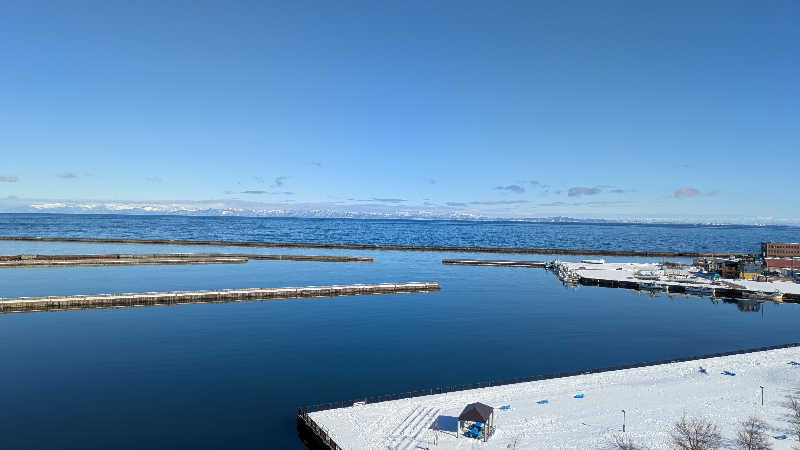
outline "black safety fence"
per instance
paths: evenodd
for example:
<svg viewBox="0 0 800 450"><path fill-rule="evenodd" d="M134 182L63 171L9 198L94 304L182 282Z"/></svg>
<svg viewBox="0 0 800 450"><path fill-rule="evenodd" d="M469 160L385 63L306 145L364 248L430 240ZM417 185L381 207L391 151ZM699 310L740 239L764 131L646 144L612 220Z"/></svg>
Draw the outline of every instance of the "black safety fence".
<svg viewBox="0 0 800 450"><path fill-rule="evenodd" d="M330 437L328 433L314 422L308 415L309 413L353 406L355 404L367 404L454 392L521 383L547 380L566 377L599 373L652 366L743 354L796 347L800 347L800 343L786 344L718 353L671 359L636 363L567 372L563 372L501 380L492 380L468 384L445 386L398 393L364 397L352 400L316 404L298 408L298 418L304 421L314 433L333 450L342 449Z"/></svg>

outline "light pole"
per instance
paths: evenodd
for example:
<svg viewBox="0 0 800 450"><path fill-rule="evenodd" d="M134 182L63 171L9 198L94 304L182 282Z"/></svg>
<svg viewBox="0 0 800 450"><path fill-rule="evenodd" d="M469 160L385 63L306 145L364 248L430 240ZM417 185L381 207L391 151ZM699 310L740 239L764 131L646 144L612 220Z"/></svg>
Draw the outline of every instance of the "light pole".
<svg viewBox="0 0 800 450"><path fill-rule="evenodd" d="M623 416L623 426L622 431L625 432L626 430L626 411L624 410L622 410Z"/></svg>
<svg viewBox="0 0 800 450"><path fill-rule="evenodd" d="M762 386L760 386L761 390L761 405L764 406L764 387Z"/></svg>

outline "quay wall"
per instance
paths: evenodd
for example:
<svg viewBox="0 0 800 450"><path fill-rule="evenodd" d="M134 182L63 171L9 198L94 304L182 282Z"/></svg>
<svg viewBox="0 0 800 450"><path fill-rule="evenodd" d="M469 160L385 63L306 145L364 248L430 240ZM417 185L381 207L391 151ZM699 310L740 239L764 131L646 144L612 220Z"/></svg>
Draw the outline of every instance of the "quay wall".
<svg viewBox="0 0 800 450"><path fill-rule="evenodd" d="M598 278L580 277L577 282L581 285L595 287L616 288L620 288L641 291L638 281L613 280ZM712 287L715 297L730 299L741 299L756 292L733 286L724 287ZM800 294L784 293L780 301L787 303L800 303ZM671 284L663 286L668 293L686 293L686 286Z"/></svg>
<svg viewBox="0 0 800 450"><path fill-rule="evenodd" d="M428 292L440 290L438 282L402 282L397 283L363 284L270 288L254 288L188 291L154 292L84 295L0 298L0 313L44 311L117 307L168 305L195 303L233 302L251 300L273 300L306 297L323 297Z"/></svg>
<svg viewBox="0 0 800 450"><path fill-rule="evenodd" d="M198 245L285 248L311 248L365 250L431 251L501 253L585 255L614 256L665 257L703 257L726 256L752 256L741 252L709 252L675 251L623 250L601 249L530 248L484 247L449 246L430 246L408 245L373 244L359 243L354 244L340 243L291 242L230 241L226 240L186 240L152 239L97 238L63 237L11 236L0 236L0 240L15 241L65 242L88 243L156 244L177 245Z"/></svg>
<svg viewBox="0 0 800 450"><path fill-rule="evenodd" d="M546 264L544 261L523 261L501 260L489 260L455 259L443 259L441 264L450 265L462 265L485 266L516 267L526 267L545 268Z"/></svg>
<svg viewBox="0 0 800 450"><path fill-rule="evenodd" d="M491 387L569 377L573 376L593 374L667 364L766 351L788 348L800 347L800 342L702 355L671 359L636 363L614 366L565 372L502 380L491 380L472 384L448 386L424 389L415 391L366 397L351 400L318 404L298 408L297 418L298 434L301 440L312 450L343 450L341 446L335 443L324 428L320 426L310 417L310 413L332 409L350 407L356 402L364 402L368 404L395 400Z"/></svg>

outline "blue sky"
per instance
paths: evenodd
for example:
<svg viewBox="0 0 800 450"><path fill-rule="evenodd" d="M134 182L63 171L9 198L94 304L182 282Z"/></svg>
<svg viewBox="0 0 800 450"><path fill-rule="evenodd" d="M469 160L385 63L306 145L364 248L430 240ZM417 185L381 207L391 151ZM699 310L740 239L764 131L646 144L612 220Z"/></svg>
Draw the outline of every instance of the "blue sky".
<svg viewBox="0 0 800 450"><path fill-rule="evenodd" d="M293 208L328 207L456 211L504 217L533 216L800 219L800 86L799 2L435 2L19 2L0 3L0 153L0 212L23 204L58 205L73 202L206 203Z"/></svg>

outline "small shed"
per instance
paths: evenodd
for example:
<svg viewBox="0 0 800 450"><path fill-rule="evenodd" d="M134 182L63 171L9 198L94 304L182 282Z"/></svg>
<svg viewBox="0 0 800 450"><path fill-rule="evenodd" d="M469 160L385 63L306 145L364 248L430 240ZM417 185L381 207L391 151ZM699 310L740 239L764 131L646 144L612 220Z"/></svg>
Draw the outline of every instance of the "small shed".
<svg viewBox="0 0 800 450"><path fill-rule="evenodd" d="M488 437L494 429L494 410L491 406L478 402L467 405L458 417L458 435L462 435L462 430L466 422L479 423L483 424L482 440L485 442Z"/></svg>

